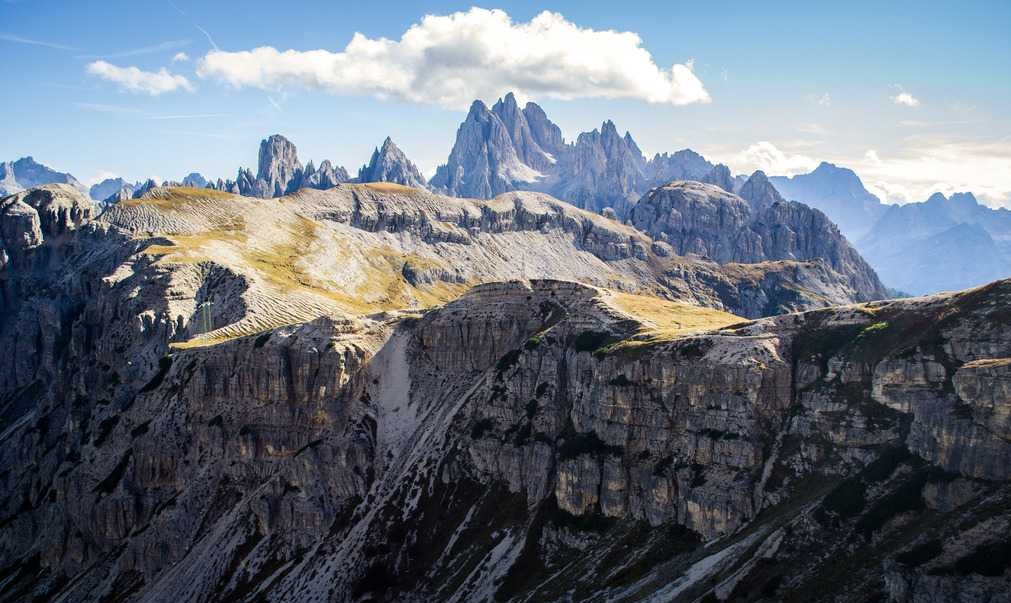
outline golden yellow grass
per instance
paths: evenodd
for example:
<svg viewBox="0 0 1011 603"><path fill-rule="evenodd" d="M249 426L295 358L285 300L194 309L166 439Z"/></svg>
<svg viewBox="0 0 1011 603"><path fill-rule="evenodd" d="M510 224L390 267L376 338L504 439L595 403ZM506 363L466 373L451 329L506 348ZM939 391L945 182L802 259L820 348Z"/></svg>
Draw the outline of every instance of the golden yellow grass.
<svg viewBox="0 0 1011 603"><path fill-rule="evenodd" d="M734 324L746 322L744 318L716 309L699 306L685 302L666 300L651 296L609 291L604 294L604 300L611 306L643 323L643 328L633 339L618 343L619 346L637 345L667 341L695 333L719 329Z"/></svg>

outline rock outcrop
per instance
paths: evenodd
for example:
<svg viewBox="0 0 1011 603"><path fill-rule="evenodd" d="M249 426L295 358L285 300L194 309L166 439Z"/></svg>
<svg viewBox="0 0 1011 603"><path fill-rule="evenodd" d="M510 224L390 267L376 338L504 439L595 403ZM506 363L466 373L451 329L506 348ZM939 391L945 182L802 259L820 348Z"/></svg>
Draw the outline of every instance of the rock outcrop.
<svg viewBox="0 0 1011 603"><path fill-rule="evenodd" d="M764 172L760 170L753 173L745 182L737 193L741 198L748 202L752 209L758 212L763 212L772 206L777 203L785 203L785 200L771 183L768 179ZM725 176L730 176L728 171ZM720 187L729 190L722 186Z"/></svg>
<svg viewBox="0 0 1011 603"><path fill-rule="evenodd" d="M727 192L732 193L736 192L734 179L729 169L729 167L723 164L719 164L711 168L713 169L697 181L715 185ZM688 178L679 178L683 180ZM742 192L741 196L744 196Z"/></svg>
<svg viewBox="0 0 1011 603"><path fill-rule="evenodd" d="M716 186L697 182L679 181L651 190L630 210L627 222L654 239L670 245L677 254L705 257L721 263L754 263L770 260L821 260L846 280L865 300L880 299L886 295L885 289L874 272L823 214L802 204L777 200L762 172L756 172L741 190L755 195L753 204Z"/></svg>
<svg viewBox="0 0 1011 603"><path fill-rule="evenodd" d="M415 188L427 188L427 182L416 166L410 161L399 147L393 142L391 138L387 137L380 148L374 151L369 163L361 168L358 175L357 182L365 183L376 182L389 182Z"/></svg>

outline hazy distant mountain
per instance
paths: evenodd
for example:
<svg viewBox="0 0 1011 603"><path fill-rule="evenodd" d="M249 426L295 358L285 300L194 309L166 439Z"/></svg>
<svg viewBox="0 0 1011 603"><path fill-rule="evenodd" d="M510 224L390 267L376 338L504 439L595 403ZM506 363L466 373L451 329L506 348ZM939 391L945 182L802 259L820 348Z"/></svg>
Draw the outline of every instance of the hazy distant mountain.
<svg viewBox="0 0 1011 603"><path fill-rule="evenodd" d="M960 289L981 284L1011 275L1011 212L1005 209L995 210L979 204L971 193L956 193L949 199L936 192L926 202L889 206L867 235L858 242L858 247L888 285L914 294Z"/></svg>
<svg viewBox="0 0 1011 603"><path fill-rule="evenodd" d="M823 161L813 172L791 177L773 177L769 179L785 198L801 202L825 212L851 241L857 241L868 232L887 208L879 199L864 188L860 179L852 170L834 165Z"/></svg>
<svg viewBox="0 0 1011 603"><path fill-rule="evenodd" d="M12 162L0 162L0 195L5 195L46 184L67 184L84 192L85 188L78 180L68 173L59 172L45 165L38 163L30 155Z"/></svg>
<svg viewBox="0 0 1011 603"><path fill-rule="evenodd" d="M142 183L140 182L130 183L119 177L114 178L108 178L90 187L89 192L90 198L96 201L105 201L114 195L119 195L121 191L129 191L129 197Z"/></svg>

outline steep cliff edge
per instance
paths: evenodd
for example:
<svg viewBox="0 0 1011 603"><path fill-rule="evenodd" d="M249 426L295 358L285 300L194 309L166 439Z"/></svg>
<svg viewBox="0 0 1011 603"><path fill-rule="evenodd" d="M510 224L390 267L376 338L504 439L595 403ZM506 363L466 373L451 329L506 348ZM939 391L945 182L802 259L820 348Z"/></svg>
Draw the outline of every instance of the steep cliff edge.
<svg viewBox="0 0 1011 603"><path fill-rule="evenodd" d="M0 448L5 466L0 601L58 597L94 601L115 595L126 601L235 600L307 601L676 600L937 600L957 591L972 601L990 601L1007 591L1008 463L1011 458L1008 387L1011 352L1011 280L958 294L819 310L745 323L714 310L557 281L484 284L445 306L409 318L384 315L354 321L326 318L208 347L174 351L148 343L165 355L136 378L89 388L70 376L101 374L88 367L109 338L75 328L56 380L36 386L29 414L19 416L9 401L29 394L7 395Z"/></svg>

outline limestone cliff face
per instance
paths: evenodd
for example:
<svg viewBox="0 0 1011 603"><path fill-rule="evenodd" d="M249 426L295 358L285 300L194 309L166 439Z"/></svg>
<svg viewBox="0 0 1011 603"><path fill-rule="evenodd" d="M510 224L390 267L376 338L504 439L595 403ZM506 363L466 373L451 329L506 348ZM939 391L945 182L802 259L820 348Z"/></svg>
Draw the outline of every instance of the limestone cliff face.
<svg viewBox="0 0 1011 603"><path fill-rule="evenodd" d="M1008 484L1011 333L1011 280L952 295L829 308L750 321L696 322L704 309L558 279L488 283L431 310L333 312L244 335L194 342L204 302L212 302L214 320L268 311L258 296L271 294L290 310L303 294L274 272L245 271L217 241L213 260L191 254L176 260L164 250L232 222L228 195L186 199L156 190L145 200L123 202L95 223L70 194L6 199L0 225L10 259L2 271L4 309L0 319L0 411L0 601L46 600L199 601L569 601L729 600L854 601L998 600L1009 588L1006 551L1011 490ZM576 241L588 251L565 269L609 255L633 275L660 261L671 292L710 291L714 298L776 307L774 278L787 287L815 279L824 263L788 262L761 269L736 264L708 267L655 253L648 237L544 197L517 192L485 206L416 192L342 187L336 191L307 191L283 201L235 200L257 230L261 202L280 233L294 208L318 230L337 229L366 251L373 240L460 249L458 257L492 255L496 244ZM444 278L426 262L413 259L410 279ZM249 246L285 242L243 233Z"/></svg>
<svg viewBox="0 0 1011 603"><path fill-rule="evenodd" d="M821 260L842 276L867 300L885 297L885 289L874 272L824 214L799 203L781 201L761 172L756 172L741 190L752 199L746 200L715 186L697 182L679 181L651 190L629 212L628 223L651 236L668 244L679 254L707 257L721 263L751 263L780 259Z"/></svg>

